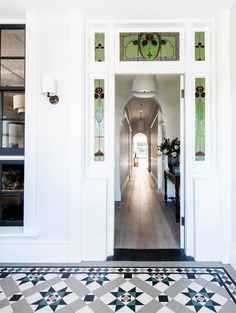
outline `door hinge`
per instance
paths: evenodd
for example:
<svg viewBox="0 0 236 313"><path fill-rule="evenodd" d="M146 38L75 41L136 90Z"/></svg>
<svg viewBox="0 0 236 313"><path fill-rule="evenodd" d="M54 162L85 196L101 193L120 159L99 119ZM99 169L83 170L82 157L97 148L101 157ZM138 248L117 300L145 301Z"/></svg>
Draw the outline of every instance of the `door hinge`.
<svg viewBox="0 0 236 313"><path fill-rule="evenodd" d="M181 226L185 226L185 217L181 217Z"/></svg>
<svg viewBox="0 0 236 313"><path fill-rule="evenodd" d="M181 89L181 97L182 99L185 98L185 90L183 89Z"/></svg>

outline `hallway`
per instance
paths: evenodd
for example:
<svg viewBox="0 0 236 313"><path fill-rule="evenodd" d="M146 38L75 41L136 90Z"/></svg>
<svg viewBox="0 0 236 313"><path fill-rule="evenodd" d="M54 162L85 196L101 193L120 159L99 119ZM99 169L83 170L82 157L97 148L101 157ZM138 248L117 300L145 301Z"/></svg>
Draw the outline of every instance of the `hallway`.
<svg viewBox="0 0 236 313"><path fill-rule="evenodd" d="M122 201L116 209L115 224L115 248L138 249L175 249L180 247L179 223L175 223L175 208L173 203L169 203L165 206L162 193L156 190L156 186L146 167L144 165L139 167L134 167L130 178L123 193Z"/></svg>

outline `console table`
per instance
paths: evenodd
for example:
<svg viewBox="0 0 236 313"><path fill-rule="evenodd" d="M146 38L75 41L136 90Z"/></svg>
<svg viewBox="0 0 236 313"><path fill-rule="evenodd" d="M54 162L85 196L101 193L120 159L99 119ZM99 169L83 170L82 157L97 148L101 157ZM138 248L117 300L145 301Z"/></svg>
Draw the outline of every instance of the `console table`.
<svg viewBox="0 0 236 313"><path fill-rule="evenodd" d="M175 213L176 218L176 222L179 222L180 220L180 203L179 196L180 178L180 174L175 174L165 170L164 173L164 188L165 192L164 197L166 203L168 198L167 195L167 180L168 180L174 184L175 188L175 199L176 215Z"/></svg>

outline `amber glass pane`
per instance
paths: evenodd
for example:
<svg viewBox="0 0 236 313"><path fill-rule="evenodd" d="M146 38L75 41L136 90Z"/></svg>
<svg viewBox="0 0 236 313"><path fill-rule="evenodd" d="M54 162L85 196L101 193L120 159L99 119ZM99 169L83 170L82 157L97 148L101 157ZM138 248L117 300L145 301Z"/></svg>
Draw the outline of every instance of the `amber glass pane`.
<svg viewBox="0 0 236 313"><path fill-rule="evenodd" d="M24 60L19 60L13 59L15 60L1 60L1 86L24 86Z"/></svg>
<svg viewBox="0 0 236 313"><path fill-rule="evenodd" d="M20 29L18 30L14 30L8 29L6 30L2 30L1 33L1 55L2 57L6 56L11 57L24 57L25 51L24 53L25 37L25 30Z"/></svg>

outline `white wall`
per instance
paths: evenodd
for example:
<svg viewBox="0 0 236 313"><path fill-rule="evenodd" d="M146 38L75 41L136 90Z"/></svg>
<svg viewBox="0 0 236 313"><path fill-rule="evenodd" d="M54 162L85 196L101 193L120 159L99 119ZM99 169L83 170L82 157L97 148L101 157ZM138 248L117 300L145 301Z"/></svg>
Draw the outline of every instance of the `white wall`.
<svg viewBox="0 0 236 313"><path fill-rule="evenodd" d="M131 149L131 140L130 131L128 123L126 119L124 119L121 126L120 133L120 185L121 195L124 190L130 174L130 165L131 159L130 161L131 155L130 153Z"/></svg>
<svg viewBox="0 0 236 313"><path fill-rule="evenodd" d="M37 165L38 207L40 231L42 237L59 240L67 238L68 232L69 181L68 166L64 166L69 163L69 110L68 106L69 98L69 84L67 78L69 75L68 61L69 57L69 15L64 15L54 16L45 14L38 17L38 77L40 78L44 73L48 73L57 78L60 101L57 106L53 106L38 92L38 122L37 126L38 130ZM55 33L61 34L55 37ZM60 22L63 18L63 23Z"/></svg>
<svg viewBox="0 0 236 313"><path fill-rule="evenodd" d="M70 45L69 14L28 14L27 19L27 29L26 38L27 42L26 65L26 125L25 176L25 225L24 230L9 228L7 235L1 228L0 239L1 251L0 262L34 262L69 261L68 256L69 213L70 169L69 165L70 135L69 118L70 114L69 85L69 49ZM60 100L58 104L54 106L50 104L47 98L41 95L40 88L40 77L46 73L53 75L58 81L58 93Z"/></svg>
<svg viewBox="0 0 236 313"><path fill-rule="evenodd" d="M232 164L231 173L231 210L232 218L231 216L232 230L231 253L231 262L235 269L236 267L236 229L235 224L236 218L235 201L236 179L236 169L235 165L236 159L236 146L235 142L236 132L236 107L235 103L236 95L236 57L235 59L236 53L236 1L232 8L231 13L231 25L230 29L231 33L230 32L231 44L231 57L230 55L231 67L231 160Z"/></svg>
<svg viewBox="0 0 236 313"><path fill-rule="evenodd" d="M150 130L150 170L151 174L156 182L157 182L157 158L158 160L157 153L157 145L158 127L158 118L157 118L152 126L152 127Z"/></svg>
<svg viewBox="0 0 236 313"><path fill-rule="evenodd" d="M178 76L167 76L160 79L157 78L157 82L158 94L156 97L160 104L162 109L164 121L165 122L166 138L170 138L171 140L177 137L180 138L180 84Z"/></svg>
<svg viewBox="0 0 236 313"><path fill-rule="evenodd" d="M180 139L180 81L178 76L167 76L159 78L157 77L157 85L158 93L156 97L161 107L164 123L165 137L171 140L177 137ZM163 177L164 165L164 159L157 159L155 144L157 147L157 138L155 138L155 133L157 136L157 132L158 118L154 125L155 128L151 130L151 141L154 146L151 150L152 152L151 159L152 157L152 168L151 172L154 177L157 178L157 162L159 165L158 169L160 170L158 176L159 184L157 185L164 187L161 183L161 177ZM173 184L168 181L167 184L167 189L168 197L175 197L175 189Z"/></svg>
<svg viewBox="0 0 236 313"><path fill-rule="evenodd" d="M128 148L127 143L131 144L130 139L128 133L129 129L128 128L127 121L124 116L123 112L128 101L130 96L131 85L124 84L121 80L116 80L115 91L115 201L121 201L122 192L128 177L129 173L129 162L130 162L128 154Z"/></svg>
<svg viewBox="0 0 236 313"><path fill-rule="evenodd" d="M89 162L88 148L84 143L83 138L87 138L90 127L90 120L82 121L89 111L90 99L89 87L85 89L81 77L88 54L85 55L81 33L83 29L78 17L74 16L74 25L67 14L45 14L41 13L28 15L27 20L28 29L31 33L27 40L28 48L27 89L28 125L26 156L26 226L23 232L2 229L0 236L1 255L0 262L60 262L79 261L83 259L106 259L108 248L111 253L112 234L108 228L114 221L112 206L114 202L112 186L114 167L113 158L108 156L107 168L93 164L92 173L88 171L85 179L84 168ZM194 125L193 70L195 75L203 75L211 68L215 69L217 62L206 66L201 73L199 67L191 68L192 63L188 61L186 97L188 101L186 107L186 126L188 130L186 162L186 190L187 196L189 229L186 233L186 238L191 238L193 226L198 232L194 242L188 243L188 251L196 255L197 260L223 260L222 252L226 243L222 242L223 227L222 226L226 199L221 194L218 182L222 180L224 168L219 161L221 154L214 146L216 136L218 131L223 133L224 125L220 125L222 118L221 110L216 112L221 84L216 91L214 80L211 85L213 95L211 103L212 110L208 111L207 124L209 129L207 134L211 148L208 161L202 167L193 160L194 153L193 142ZM53 107L40 93L40 76L46 72L55 76L58 82L59 104ZM109 83L107 108L112 114L113 97L113 87L112 82L114 55L113 51L114 43L113 26L109 26L109 66ZM162 65L149 64L139 64L138 70L136 65L119 68L121 74L125 70L135 74L146 73L163 73L167 69ZM114 150L113 141L114 115L110 114L107 124L107 134L111 156ZM185 72L185 63L167 65L169 73ZM192 32L186 32L187 59L191 61ZM82 248L82 256L72 257L69 252L70 244L74 254ZM235 60L232 64L232 79L235 84ZM224 143L224 138L219 137L217 146L221 147ZM222 92L221 105L223 113L224 95ZM72 190L75 200L71 211ZM236 234L234 229L231 235L235 243ZM80 94L86 91L86 102ZM232 58L234 58L235 42L232 47ZM215 50L226 49L222 44ZM235 181L232 182L232 195L235 187ZM235 108L231 116L234 123ZM122 104L126 104L128 99L123 98ZM218 60L224 68L224 60ZM232 32L235 28L234 21L232 21ZM235 21L235 6L232 12ZM83 170L79 171L77 167L78 163ZM231 159L235 160L235 149ZM82 220L80 212L83 203ZM94 75L102 75L98 70ZM236 130L232 129L232 139ZM231 188L225 183L226 190ZM187 31L192 26L188 23ZM74 233L70 232L73 224ZM208 225L210 219L210 236ZM233 93L232 98L234 102L235 94ZM223 84L228 84L227 78ZM100 249L90 249L94 246ZM86 76L87 81L92 77ZM172 137L171 131L167 136ZM72 120L74 128L70 126ZM226 149L221 156L226 154ZM225 226L228 221L226 216ZM79 147L76 151L73 147ZM200 23L194 24L199 27ZM79 237L81 232L83 237Z"/></svg>

